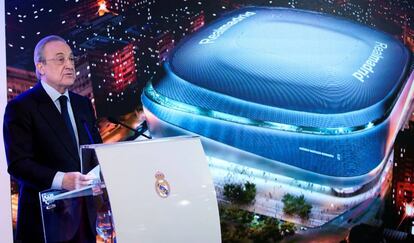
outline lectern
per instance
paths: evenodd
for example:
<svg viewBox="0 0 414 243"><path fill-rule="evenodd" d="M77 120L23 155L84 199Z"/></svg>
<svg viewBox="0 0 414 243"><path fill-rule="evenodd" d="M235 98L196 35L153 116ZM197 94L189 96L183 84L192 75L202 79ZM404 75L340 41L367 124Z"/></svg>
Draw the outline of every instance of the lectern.
<svg viewBox="0 0 414 243"><path fill-rule="evenodd" d="M44 229L47 242L68 238L73 232L73 226L77 226L77 217L72 214L76 212L79 201L83 198L88 203L88 211L95 211L95 216L97 231L110 236L113 229L116 233L116 242L120 243L137 242L191 242L208 243L221 242L220 226L216 196L211 176L199 137L179 137L117 143L113 144L82 145L82 152L94 155L99 164L91 173L99 174L104 182L97 180L91 186L78 190L66 192L58 191L47 191L40 193ZM110 210L106 210L106 200L109 196ZM105 218L102 212L109 214L109 219ZM96 218L96 209L98 214Z"/></svg>

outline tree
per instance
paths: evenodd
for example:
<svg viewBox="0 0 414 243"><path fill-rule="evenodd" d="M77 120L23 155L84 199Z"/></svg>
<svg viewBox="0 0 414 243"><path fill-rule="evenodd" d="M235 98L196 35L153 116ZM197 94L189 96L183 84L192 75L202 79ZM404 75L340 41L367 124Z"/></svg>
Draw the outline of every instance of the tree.
<svg viewBox="0 0 414 243"><path fill-rule="evenodd" d="M282 236L280 230L279 224L279 220L275 218L267 217L262 217L257 224L252 227L250 231L250 236L249 238L253 240L255 242L273 242L282 239Z"/></svg>
<svg viewBox="0 0 414 243"><path fill-rule="evenodd" d="M287 195L286 193L282 199L282 201L284 204L283 210L285 214L292 215L296 214L297 215L303 219L309 219L309 217L312 207L309 203L308 204L304 198L304 195L298 196L297 197L292 195L288 193Z"/></svg>
<svg viewBox="0 0 414 243"><path fill-rule="evenodd" d="M290 223L282 227L278 219L262 215L260 215L240 209L233 205L227 206L219 204L222 239L222 243L231 243L235 242L240 243L265 242L276 242L282 239L284 234L285 235L293 234L295 229L294 225ZM282 235L282 228L285 232Z"/></svg>
<svg viewBox="0 0 414 243"><path fill-rule="evenodd" d="M285 236L289 235L293 235L295 233L296 229L296 227L294 223L288 222L283 222L281 226L280 227L281 232L283 232Z"/></svg>
<svg viewBox="0 0 414 243"><path fill-rule="evenodd" d="M255 184L248 181L244 184L243 202L247 203L245 204L250 204L255 199L256 193L256 186Z"/></svg>
<svg viewBox="0 0 414 243"><path fill-rule="evenodd" d="M283 196L282 201L284 204L283 210L285 214L291 215L295 214L296 211L295 198L294 196L288 193Z"/></svg>
<svg viewBox="0 0 414 243"><path fill-rule="evenodd" d="M297 198L297 207L298 211L297 214L303 219L309 219L309 217L312 207L310 204L305 201L304 196L305 195L302 195Z"/></svg>
<svg viewBox="0 0 414 243"><path fill-rule="evenodd" d="M233 206L229 206L231 207L220 207L220 213L222 220L230 221L230 222L242 224L250 224L252 221L254 217L253 213L243 210Z"/></svg>
<svg viewBox="0 0 414 243"><path fill-rule="evenodd" d="M256 194L256 187L255 183L247 182L244 184L245 185L232 183L224 185L224 190L223 195L230 201L234 203L243 205L252 203L255 198Z"/></svg>
<svg viewBox="0 0 414 243"><path fill-rule="evenodd" d="M241 242L249 242L248 238L250 233L250 225L254 217L253 213L237 208L233 206L227 207L223 205L219 207L220 213L220 218L222 237L222 242L226 243Z"/></svg>

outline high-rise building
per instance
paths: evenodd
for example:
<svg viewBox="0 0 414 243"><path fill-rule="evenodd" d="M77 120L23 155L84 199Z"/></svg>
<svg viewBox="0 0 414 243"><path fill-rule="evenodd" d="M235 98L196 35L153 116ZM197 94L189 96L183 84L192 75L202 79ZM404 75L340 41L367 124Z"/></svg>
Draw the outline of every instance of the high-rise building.
<svg viewBox="0 0 414 243"><path fill-rule="evenodd" d="M414 52L414 29L409 27L410 26L405 25L403 28L403 39L404 43L410 50Z"/></svg>
<svg viewBox="0 0 414 243"><path fill-rule="evenodd" d="M156 1L154 0L109 0L111 7L110 5L110 10L115 13L119 14L123 14L127 12L131 13L132 12L136 13L134 15L135 19L137 18L142 19L149 21L152 19L152 8L154 5Z"/></svg>
<svg viewBox="0 0 414 243"><path fill-rule="evenodd" d="M205 22L205 17L204 12L202 9L200 12L194 13L181 10L182 11L176 11L176 14L172 14L171 19L172 25L175 26L174 30L173 32L176 40L178 41L182 38L188 34L196 32L199 29L204 26Z"/></svg>
<svg viewBox="0 0 414 243"><path fill-rule="evenodd" d="M86 55L82 55L79 60L76 64L76 78L75 82L70 88L70 90L74 92L83 96L88 97L94 104L94 98L92 85L91 76L90 65Z"/></svg>
<svg viewBox="0 0 414 243"><path fill-rule="evenodd" d="M75 3L72 3L70 8L65 9L60 15L61 22L60 24L62 25L60 29L61 33L63 33L69 30L86 21L89 21L98 17L99 17L98 11L101 3L106 1L90 0L84 0L80 1L75 1Z"/></svg>
<svg viewBox="0 0 414 243"><path fill-rule="evenodd" d="M124 31L123 25L124 17L120 15L107 14L99 18L89 21L83 23L76 28L71 31L66 35L68 43L73 47L73 50L77 55L81 55L85 54L87 50L85 48L81 48L79 45L97 36L104 36L113 39L119 39L120 34Z"/></svg>
<svg viewBox="0 0 414 243"><path fill-rule="evenodd" d="M135 48L134 52L137 65L136 69L138 74L138 79L145 79L139 83L145 84L147 79L156 74L162 62L166 60L168 54L174 47L175 40L171 31L169 30L160 28L154 25L147 25L139 29L136 25L126 30L128 37L134 42Z"/></svg>
<svg viewBox="0 0 414 243"><path fill-rule="evenodd" d="M118 13L122 13L128 11L126 10L139 6L137 5L141 5L144 3L148 2L148 0L109 0L111 7L112 10Z"/></svg>
<svg viewBox="0 0 414 243"><path fill-rule="evenodd" d="M394 149L394 163L393 172L392 195L393 204L396 211L401 221L407 216L413 216L414 202L414 147L412 142L414 139L414 134L412 129L405 129L407 130L400 131L395 142Z"/></svg>
<svg viewBox="0 0 414 243"><path fill-rule="evenodd" d="M31 88L37 83L37 79L36 75L33 71L29 71L9 66L7 68L7 97L9 101L25 91Z"/></svg>
<svg viewBox="0 0 414 243"><path fill-rule="evenodd" d="M90 72L95 98L95 103L98 115L101 116L115 115L116 112L121 112L128 107L128 102L126 98L126 90L128 86L133 84L136 80L135 66L132 43L125 41L115 40L105 37L98 36L80 45L81 47L86 49L90 65Z"/></svg>

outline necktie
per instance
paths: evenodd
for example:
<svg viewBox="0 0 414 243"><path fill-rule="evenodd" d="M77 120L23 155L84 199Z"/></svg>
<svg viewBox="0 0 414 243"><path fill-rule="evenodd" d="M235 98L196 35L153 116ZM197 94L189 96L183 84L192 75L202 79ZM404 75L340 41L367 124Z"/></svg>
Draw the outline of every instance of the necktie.
<svg viewBox="0 0 414 243"><path fill-rule="evenodd" d="M65 124L72 139L73 144L77 149L77 143L76 138L72 124L68 113L67 102L68 98L65 96L63 95L59 97L59 101L61 109L61 114L64 120Z"/></svg>

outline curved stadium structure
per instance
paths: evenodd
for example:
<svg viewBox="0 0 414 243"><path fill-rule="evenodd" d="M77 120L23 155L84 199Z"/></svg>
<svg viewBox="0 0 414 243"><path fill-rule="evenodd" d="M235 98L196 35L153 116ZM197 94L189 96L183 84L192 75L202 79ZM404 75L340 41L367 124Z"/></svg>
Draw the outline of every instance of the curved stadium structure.
<svg viewBox="0 0 414 243"><path fill-rule="evenodd" d="M411 53L404 45L387 34L348 20L319 13L292 9L249 7L229 13L181 42L174 50L166 63L164 76L158 80L152 80L143 92L142 99L151 133L155 137L167 136L190 133L200 135L209 155L263 170L315 183L353 191L372 181L380 175L397 133L403 123L412 92Z"/></svg>

